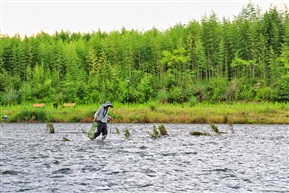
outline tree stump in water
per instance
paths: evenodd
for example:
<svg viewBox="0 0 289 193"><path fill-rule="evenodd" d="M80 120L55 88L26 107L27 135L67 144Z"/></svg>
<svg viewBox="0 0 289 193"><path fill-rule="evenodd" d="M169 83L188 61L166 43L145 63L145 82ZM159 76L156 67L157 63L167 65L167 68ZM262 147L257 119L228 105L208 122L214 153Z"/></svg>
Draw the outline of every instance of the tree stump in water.
<svg viewBox="0 0 289 193"><path fill-rule="evenodd" d="M127 140L128 139L131 137L131 134L129 130L128 129L127 127L124 131L124 136Z"/></svg>
<svg viewBox="0 0 289 193"><path fill-rule="evenodd" d="M46 127L47 128L49 133L55 133L53 124L52 123L48 123Z"/></svg>
<svg viewBox="0 0 289 193"><path fill-rule="evenodd" d="M210 126L212 130L216 135L227 134L230 132L225 132L219 131L218 127L214 124L210 123ZM210 133L197 131L192 131L191 130L190 135L201 136L213 136ZM232 122L229 126L231 133L234 133L233 125Z"/></svg>
<svg viewBox="0 0 289 193"><path fill-rule="evenodd" d="M64 137L63 136L63 141L70 141L68 138Z"/></svg>
<svg viewBox="0 0 289 193"><path fill-rule="evenodd" d="M196 131L192 131L191 130L190 135L201 136L211 136L209 133Z"/></svg>
<svg viewBox="0 0 289 193"><path fill-rule="evenodd" d="M161 135L169 135L167 130L166 129L164 125L160 125L158 128L160 132Z"/></svg>

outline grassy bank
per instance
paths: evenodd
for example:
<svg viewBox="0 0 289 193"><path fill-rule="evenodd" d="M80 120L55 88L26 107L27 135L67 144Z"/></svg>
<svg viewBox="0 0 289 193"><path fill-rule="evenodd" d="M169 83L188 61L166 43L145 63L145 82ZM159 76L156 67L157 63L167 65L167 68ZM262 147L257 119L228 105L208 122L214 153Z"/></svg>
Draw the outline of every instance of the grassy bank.
<svg viewBox="0 0 289 193"><path fill-rule="evenodd" d="M114 122L121 123L222 123L245 124L289 124L289 103L236 103L230 104L226 103L214 104L204 104L200 103L194 106L190 106L189 104L176 104L178 105L168 104L164 105L152 102L145 104L130 104L130 106L121 104L114 104L114 108L110 109L110 115L114 118ZM67 107L55 109L52 104L48 104L43 108L32 107L32 103L27 105L15 106L1 106L1 117L8 114L8 121L13 122L91 122L95 111L99 108L99 104L91 105L78 105L75 107Z"/></svg>

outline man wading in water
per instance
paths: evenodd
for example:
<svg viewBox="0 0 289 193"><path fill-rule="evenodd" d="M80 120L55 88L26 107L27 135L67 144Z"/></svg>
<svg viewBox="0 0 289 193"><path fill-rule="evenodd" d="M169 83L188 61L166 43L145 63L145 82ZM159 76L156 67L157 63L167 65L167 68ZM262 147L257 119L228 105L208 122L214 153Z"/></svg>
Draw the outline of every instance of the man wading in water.
<svg viewBox="0 0 289 193"><path fill-rule="evenodd" d="M111 120L112 122L113 118L108 115L108 111L109 107L113 107L113 106L108 100L106 103L102 104L102 106L98 109L94 115L94 122L97 122L98 126L97 127L97 131L95 133L95 138L99 136L102 132L102 138L103 140L106 139L108 131L107 128L107 122Z"/></svg>

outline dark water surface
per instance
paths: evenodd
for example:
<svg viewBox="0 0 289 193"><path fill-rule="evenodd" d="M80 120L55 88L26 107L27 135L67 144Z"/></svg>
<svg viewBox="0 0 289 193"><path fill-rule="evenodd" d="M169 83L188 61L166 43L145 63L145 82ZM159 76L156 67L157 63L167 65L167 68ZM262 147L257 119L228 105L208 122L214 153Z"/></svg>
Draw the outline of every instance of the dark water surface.
<svg viewBox="0 0 289 193"><path fill-rule="evenodd" d="M40 193L55 192L59 193L84 192L231 192L289 192L289 125L234 125L235 132L219 136L192 136L188 133L192 130L210 132L210 126L205 124L164 124L170 136L155 139L151 139L148 132L152 132L154 124L109 124L109 128L114 132L116 128L120 129L120 134L109 133L108 138L103 142L100 137L92 141L81 130L89 131L91 124L54 124L56 134L48 134L45 124L23 124L1 123L0 128L1 140L0 144L1 150L0 168L1 180L0 192L31 192ZM132 135L129 140L124 138L124 131L127 127ZM229 131L228 125L217 125L220 131ZM63 141L63 137L70 139L70 141Z"/></svg>

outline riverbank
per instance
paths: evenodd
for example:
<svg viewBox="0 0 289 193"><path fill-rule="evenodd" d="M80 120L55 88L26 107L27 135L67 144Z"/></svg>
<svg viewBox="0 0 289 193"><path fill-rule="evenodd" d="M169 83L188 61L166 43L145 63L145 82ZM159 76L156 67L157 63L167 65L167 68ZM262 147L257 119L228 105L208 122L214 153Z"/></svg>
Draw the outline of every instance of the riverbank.
<svg viewBox="0 0 289 193"><path fill-rule="evenodd" d="M219 124L223 123L242 124L289 124L289 103L270 103L266 102L262 103L254 103L240 102L238 103L233 103L205 104L201 103L191 106L188 104L160 104L156 103L138 104L132 104L128 105L120 104L114 104L114 108L110 108L110 116L114 117L114 122L119 123L214 123ZM33 107L31 103L26 105L8 106L1 106L1 117L7 115L9 123L10 122L76 122L87 123L92 121L93 115L100 105L76 105L76 107L62 107L55 109L52 104L47 104L41 108Z"/></svg>

